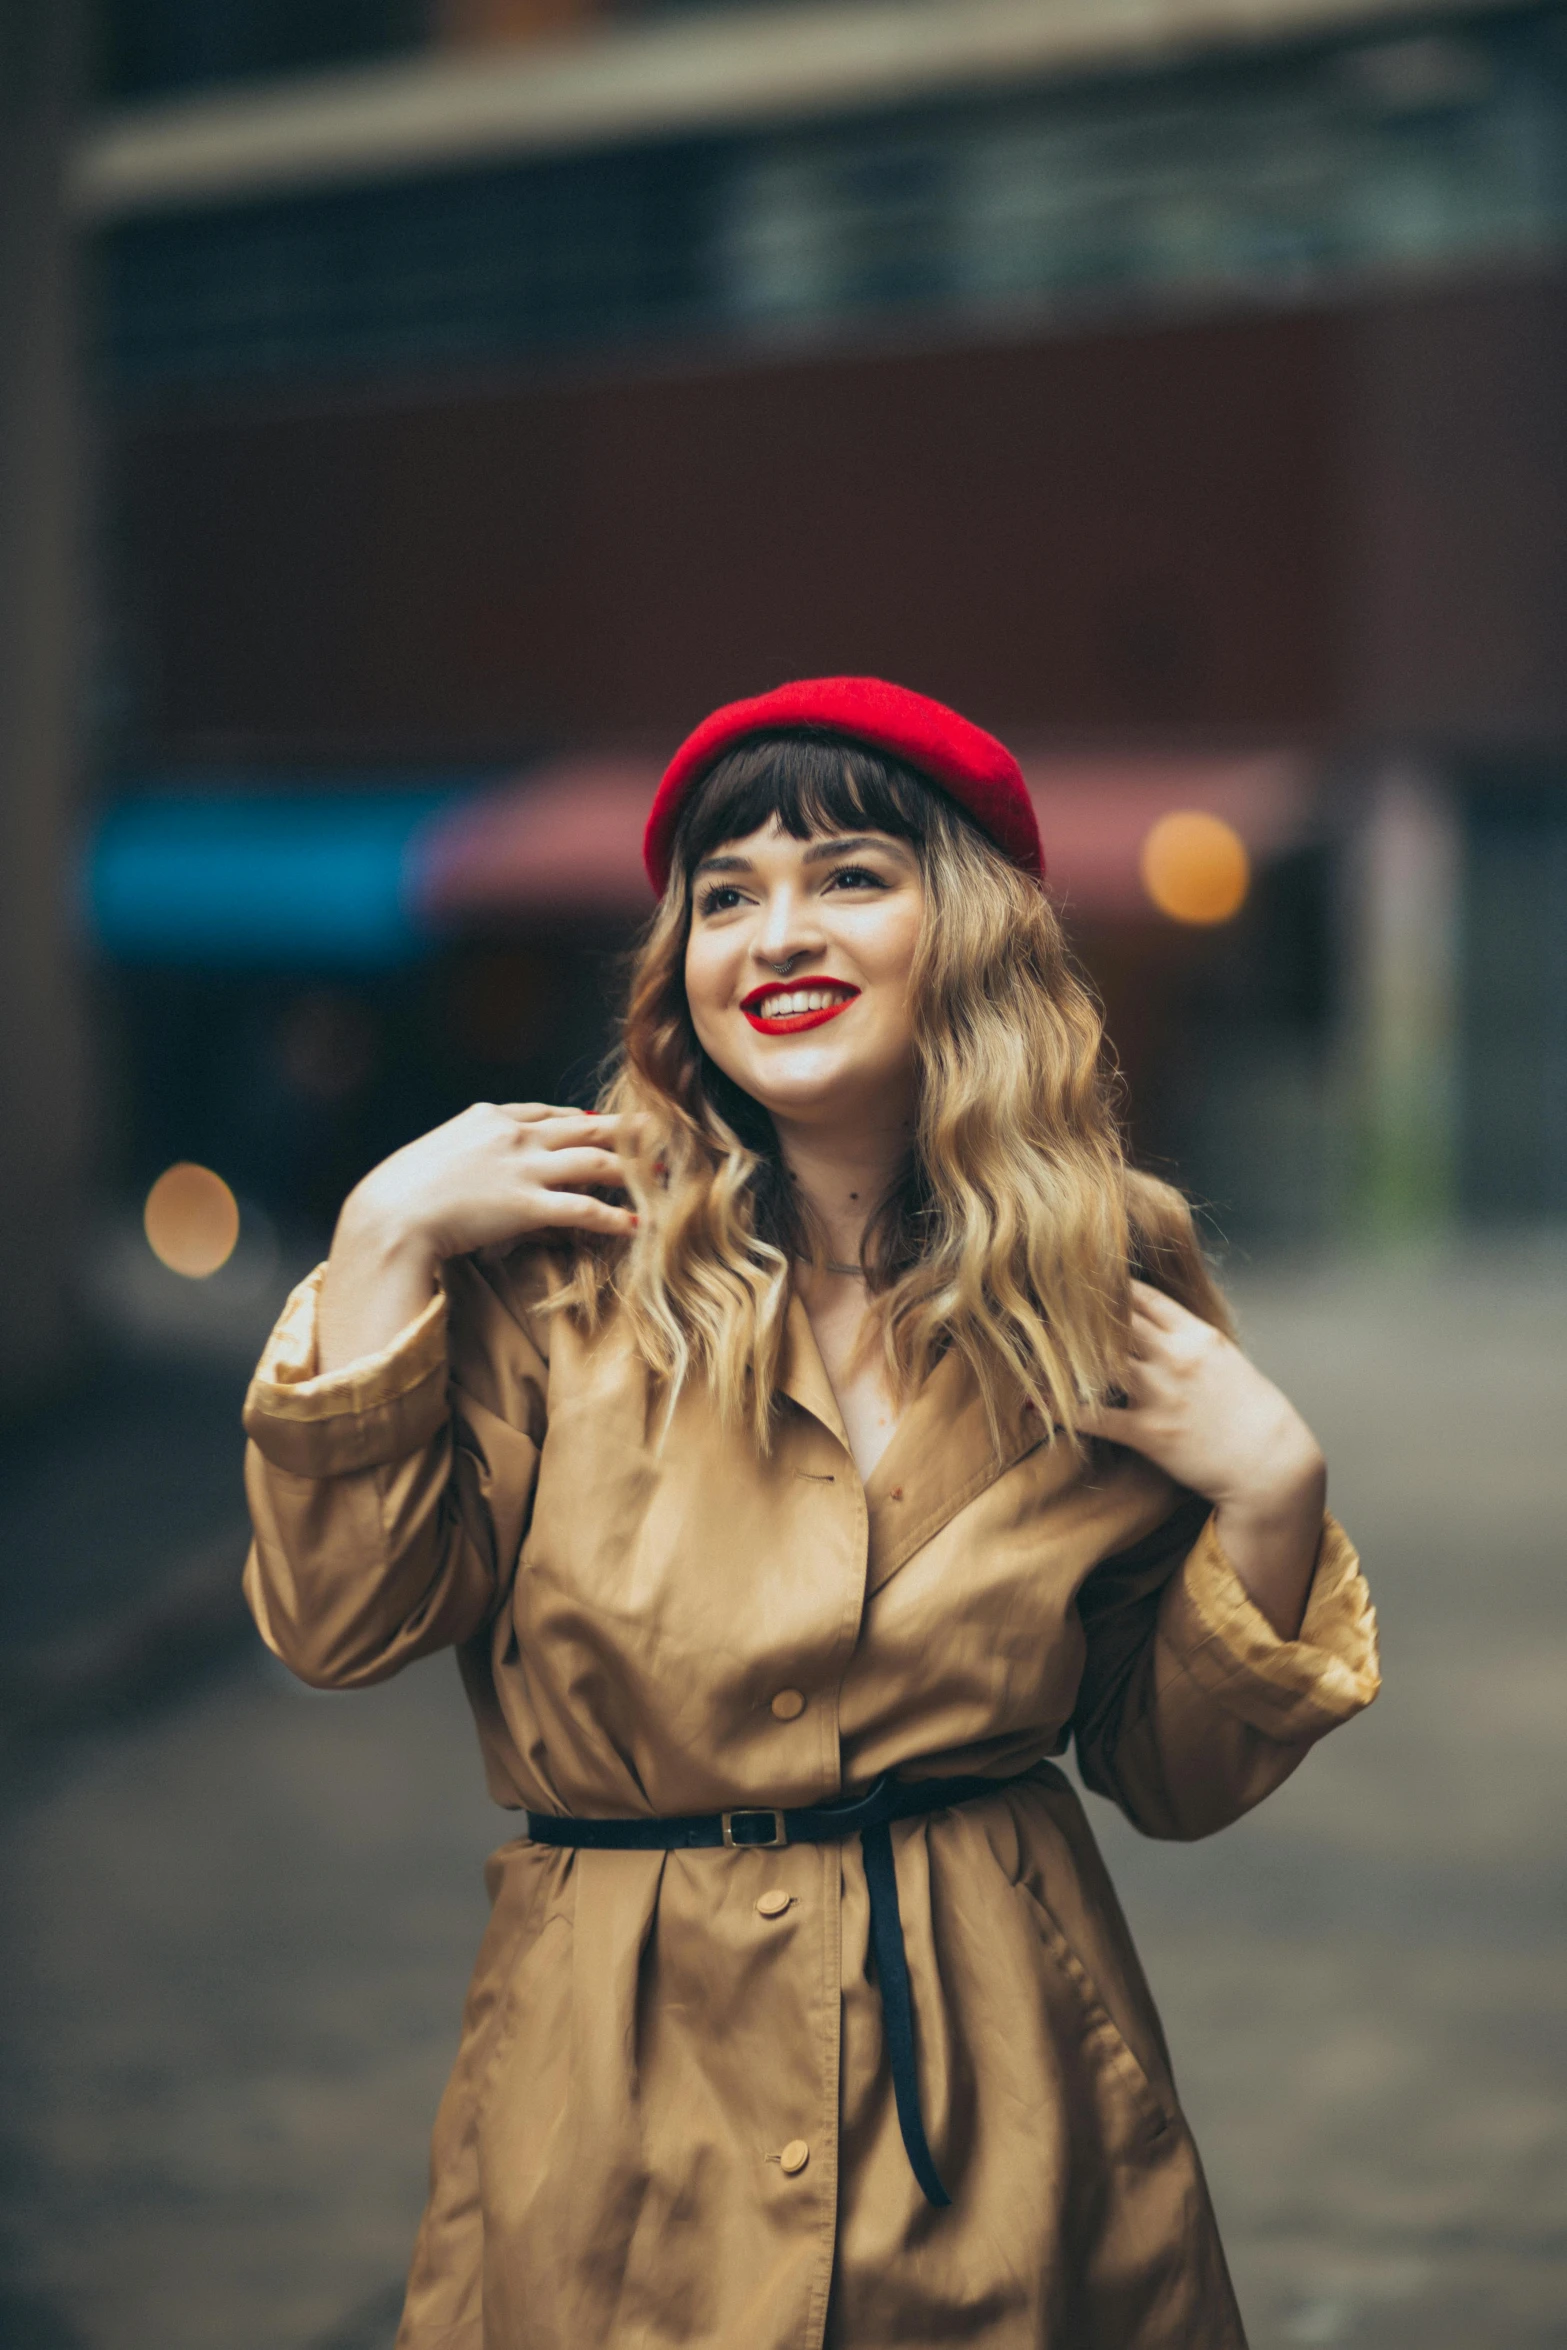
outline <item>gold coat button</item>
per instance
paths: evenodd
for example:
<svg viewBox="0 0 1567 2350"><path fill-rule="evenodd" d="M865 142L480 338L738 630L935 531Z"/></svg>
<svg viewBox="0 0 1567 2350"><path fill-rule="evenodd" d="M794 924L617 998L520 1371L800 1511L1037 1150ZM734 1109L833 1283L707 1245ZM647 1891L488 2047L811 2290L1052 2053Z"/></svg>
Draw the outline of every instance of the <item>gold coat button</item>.
<svg viewBox="0 0 1567 2350"><path fill-rule="evenodd" d="M777 1693L771 1701L771 1710L775 1717L782 1721L792 1721L802 1714L806 1706L806 1699L798 1689L786 1688Z"/></svg>
<svg viewBox="0 0 1567 2350"><path fill-rule="evenodd" d="M788 2143L779 2156L780 2166L786 2174L793 2175L803 2170L809 2159L809 2148L805 2141L797 2139Z"/></svg>
<svg viewBox="0 0 1567 2350"><path fill-rule="evenodd" d="M775 1888L765 1891L756 1901L756 1909L763 1917L771 1919L781 1916L790 1907L792 1897L784 1890Z"/></svg>

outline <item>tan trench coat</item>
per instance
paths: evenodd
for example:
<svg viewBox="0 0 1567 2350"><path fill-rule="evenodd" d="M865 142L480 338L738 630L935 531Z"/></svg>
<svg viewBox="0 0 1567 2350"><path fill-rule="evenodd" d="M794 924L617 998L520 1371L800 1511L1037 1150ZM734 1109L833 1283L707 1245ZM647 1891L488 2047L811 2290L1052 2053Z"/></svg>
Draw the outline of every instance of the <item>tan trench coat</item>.
<svg viewBox="0 0 1567 2350"><path fill-rule="evenodd" d="M316 1686L361 1687L440 1647L457 1645L495 1800L513 1808L612 1816L808 1804L863 1789L881 1773L1017 1775L1017 1789L893 1828L926 2129L953 2208L926 2205L903 2152L884 2058L859 1842L756 1851L583 1852L512 1841L489 1864L492 1907L434 2137L431 2194L416 2249L398 2350L1228 2350L1243 2340L1196 2152L1180 2113L1156 2013L1078 1798L1048 1758L1074 1734L1083 1775L1154 1836L1201 1836L1254 1805L1377 1689L1374 1622L1352 1548L1328 1520L1301 1638L1283 1643L1250 1604L1193 1503L1136 1454L1107 1446L1086 1470L1019 1408L994 1443L968 1373L950 1356L910 1405L874 1475L862 1485L804 1313L794 1304L775 1449L765 1461L688 1392L665 1439L643 1370L615 1320L594 1338L536 1309L559 1262L531 1249L490 1270L459 1261L430 1309L383 1353L317 1376L314 1275L287 1306L249 1393L250 1605L271 1648Z"/></svg>

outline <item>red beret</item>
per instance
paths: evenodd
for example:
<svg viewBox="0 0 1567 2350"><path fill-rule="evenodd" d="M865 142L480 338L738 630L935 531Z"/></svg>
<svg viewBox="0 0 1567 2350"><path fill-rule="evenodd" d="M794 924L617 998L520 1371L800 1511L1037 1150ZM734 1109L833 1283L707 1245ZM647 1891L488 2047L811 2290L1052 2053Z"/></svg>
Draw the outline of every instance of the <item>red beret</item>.
<svg viewBox="0 0 1567 2350"><path fill-rule="evenodd" d="M655 890L662 895L669 878L673 838L682 805L692 788L723 754L744 739L760 734L815 727L892 754L946 790L1019 867L1042 878L1044 861L1034 809L1016 759L997 739L944 705L916 692L873 678L837 677L790 682L768 693L720 707L685 739L667 768L654 799L644 837L644 861Z"/></svg>

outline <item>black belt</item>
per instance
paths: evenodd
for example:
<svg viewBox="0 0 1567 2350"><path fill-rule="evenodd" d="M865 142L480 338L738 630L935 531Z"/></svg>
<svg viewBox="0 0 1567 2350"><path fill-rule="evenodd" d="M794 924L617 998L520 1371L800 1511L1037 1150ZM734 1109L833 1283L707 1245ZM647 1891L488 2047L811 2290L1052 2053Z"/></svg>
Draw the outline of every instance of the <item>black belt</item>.
<svg viewBox="0 0 1567 2350"><path fill-rule="evenodd" d="M562 1847L647 1850L710 1848L775 1849L791 1843L823 1843L860 1834L869 1896L871 1939L882 1998L885 2037L901 2134L916 2179L928 2201L941 2208L950 2203L931 2156L920 2111L911 2001L889 1824L1001 1792L1016 1781L973 1777L901 1781L886 1773L862 1798L796 1809L753 1808L698 1815L609 1820L526 1813L527 1833L533 1841Z"/></svg>

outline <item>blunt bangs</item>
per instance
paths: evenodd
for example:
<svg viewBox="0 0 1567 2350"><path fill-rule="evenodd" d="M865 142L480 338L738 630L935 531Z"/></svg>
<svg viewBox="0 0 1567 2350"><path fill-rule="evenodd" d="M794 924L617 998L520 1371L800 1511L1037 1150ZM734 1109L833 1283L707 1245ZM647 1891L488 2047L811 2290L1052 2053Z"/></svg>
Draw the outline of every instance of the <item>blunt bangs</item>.
<svg viewBox="0 0 1567 2350"><path fill-rule="evenodd" d="M747 838L775 820L793 839L804 840L840 833L875 831L924 847L941 818L938 803L958 822L968 825L967 815L912 769L893 758L840 737L811 731L754 738L726 753L692 793L681 814L673 845L675 867L689 880L698 865L723 844Z"/></svg>

